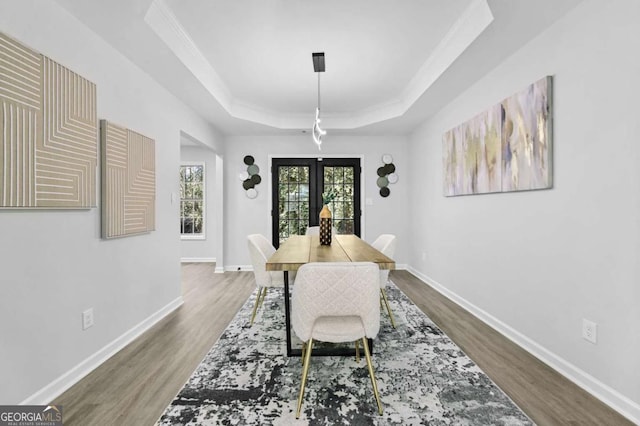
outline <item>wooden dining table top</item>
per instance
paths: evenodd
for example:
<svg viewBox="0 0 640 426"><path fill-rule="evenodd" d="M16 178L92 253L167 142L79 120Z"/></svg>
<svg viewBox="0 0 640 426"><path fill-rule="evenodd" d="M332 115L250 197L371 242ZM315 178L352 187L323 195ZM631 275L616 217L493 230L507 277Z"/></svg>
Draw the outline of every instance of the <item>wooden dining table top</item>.
<svg viewBox="0 0 640 426"><path fill-rule="evenodd" d="M395 261L386 256L356 235L350 234L348 235L333 235L331 245L321 245L318 235L309 236L293 235L283 242L278 249L267 261L265 267L266 271L295 271L304 264L312 262L374 262L382 269L395 269Z"/></svg>

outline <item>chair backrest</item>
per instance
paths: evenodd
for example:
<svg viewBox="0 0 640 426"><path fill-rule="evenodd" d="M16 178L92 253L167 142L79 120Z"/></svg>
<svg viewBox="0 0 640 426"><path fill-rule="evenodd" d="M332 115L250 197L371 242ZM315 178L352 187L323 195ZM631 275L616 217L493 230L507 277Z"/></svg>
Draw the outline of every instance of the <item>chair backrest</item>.
<svg viewBox="0 0 640 426"><path fill-rule="evenodd" d="M265 266L266 262L276 250L267 239L267 238L260 234L252 234L247 236L249 250L255 278L258 287L267 287L272 286L272 272L266 271Z"/></svg>
<svg viewBox="0 0 640 426"><path fill-rule="evenodd" d="M395 235L391 234L382 234L371 244L374 248L381 252L388 257L393 258L395 253L396 245L397 240ZM385 287L388 280L390 270L380 270L380 286Z"/></svg>
<svg viewBox="0 0 640 426"><path fill-rule="evenodd" d="M309 236L315 235L319 235L319 226L308 226L306 230L306 235ZM332 235L337 235L337 231L335 227L332 227Z"/></svg>
<svg viewBox="0 0 640 426"><path fill-rule="evenodd" d="M297 336L305 342L312 336L313 325L319 317L332 317L353 316L360 317L363 325L363 337L373 338L377 335L380 325L379 290L379 268L374 262L319 262L305 264L298 269L292 296L292 325Z"/></svg>

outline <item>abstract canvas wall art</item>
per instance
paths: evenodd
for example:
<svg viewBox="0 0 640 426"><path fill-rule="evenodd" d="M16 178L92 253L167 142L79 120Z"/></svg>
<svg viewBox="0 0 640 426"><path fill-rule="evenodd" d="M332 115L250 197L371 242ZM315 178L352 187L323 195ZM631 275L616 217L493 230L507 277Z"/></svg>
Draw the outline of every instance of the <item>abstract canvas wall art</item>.
<svg viewBox="0 0 640 426"><path fill-rule="evenodd" d="M96 207L96 176L98 139L95 84L4 34L0 32L0 208L87 208Z"/></svg>
<svg viewBox="0 0 640 426"><path fill-rule="evenodd" d="M105 120L100 120L102 163L102 238L114 238L146 233L155 230L155 144L154 140Z"/></svg>
<svg viewBox="0 0 640 426"><path fill-rule="evenodd" d="M503 123L502 148L502 191L512 191L550 188L552 182L551 161L551 77L546 77L530 85L526 89L515 94L506 99L501 103L504 114Z"/></svg>
<svg viewBox="0 0 640 426"><path fill-rule="evenodd" d="M445 196L528 190L550 188L552 184L551 153L552 144L551 85L551 77L547 76L465 122L446 132L443 137L443 190Z"/></svg>
<svg viewBox="0 0 640 426"><path fill-rule="evenodd" d="M447 132L444 137L444 190L446 195L474 194L501 191L501 111L499 105L495 105L468 121Z"/></svg>

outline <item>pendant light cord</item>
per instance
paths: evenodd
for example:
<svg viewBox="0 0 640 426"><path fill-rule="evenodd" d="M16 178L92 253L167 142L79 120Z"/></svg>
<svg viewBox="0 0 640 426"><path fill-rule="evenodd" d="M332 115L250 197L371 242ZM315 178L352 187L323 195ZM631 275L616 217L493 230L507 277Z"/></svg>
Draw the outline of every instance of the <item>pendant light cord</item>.
<svg viewBox="0 0 640 426"><path fill-rule="evenodd" d="M320 83L320 72L317 73L318 79L318 109L321 110L321 106Z"/></svg>

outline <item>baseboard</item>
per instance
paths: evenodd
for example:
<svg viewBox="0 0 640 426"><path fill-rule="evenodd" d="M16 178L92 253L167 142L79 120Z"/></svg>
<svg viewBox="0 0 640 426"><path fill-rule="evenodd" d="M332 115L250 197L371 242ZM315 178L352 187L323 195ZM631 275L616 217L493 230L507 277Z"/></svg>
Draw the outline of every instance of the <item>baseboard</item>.
<svg viewBox="0 0 640 426"><path fill-rule="evenodd" d="M214 273L219 274L224 273L225 271L224 267L222 266L216 266L214 272Z"/></svg>
<svg viewBox="0 0 640 426"><path fill-rule="evenodd" d="M181 258L181 263L213 263L217 262L215 257L213 258Z"/></svg>
<svg viewBox="0 0 640 426"><path fill-rule="evenodd" d="M223 269L227 272L248 271L253 271L253 266L251 265L226 265Z"/></svg>
<svg viewBox="0 0 640 426"><path fill-rule="evenodd" d="M634 423L640 425L640 405L592 376L529 338L447 288L433 279L409 266L407 270L440 293L472 314L485 323L568 379Z"/></svg>
<svg viewBox="0 0 640 426"><path fill-rule="evenodd" d="M253 266L251 265L228 265L224 267L224 271L230 272L243 271L253 271ZM407 264L396 264L396 270L407 270L408 266ZM216 273L218 272L218 268L216 266Z"/></svg>
<svg viewBox="0 0 640 426"><path fill-rule="evenodd" d="M116 339L46 386L20 403L20 405L45 405L50 403L56 398L91 372L158 322L183 304L183 298L180 296Z"/></svg>

